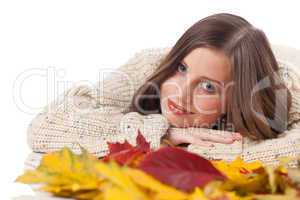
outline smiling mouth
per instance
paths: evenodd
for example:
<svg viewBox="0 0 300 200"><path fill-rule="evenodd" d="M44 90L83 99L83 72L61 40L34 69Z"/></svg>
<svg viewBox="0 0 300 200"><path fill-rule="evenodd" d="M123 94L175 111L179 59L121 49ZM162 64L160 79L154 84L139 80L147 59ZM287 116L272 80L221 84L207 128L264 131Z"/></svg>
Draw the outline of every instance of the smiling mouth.
<svg viewBox="0 0 300 200"><path fill-rule="evenodd" d="M168 107L174 114L181 115L186 115L193 114L195 113L191 112L188 111L184 108L180 106L173 101L169 99L168 100Z"/></svg>

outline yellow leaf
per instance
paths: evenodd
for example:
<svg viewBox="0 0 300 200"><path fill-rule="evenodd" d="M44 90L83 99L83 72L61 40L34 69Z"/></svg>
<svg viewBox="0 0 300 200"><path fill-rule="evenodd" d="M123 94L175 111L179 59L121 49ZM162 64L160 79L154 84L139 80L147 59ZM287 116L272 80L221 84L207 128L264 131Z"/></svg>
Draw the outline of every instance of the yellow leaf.
<svg viewBox="0 0 300 200"><path fill-rule="evenodd" d="M43 173L39 171L29 170L27 172L22 175L21 175L14 181L27 184L32 184L44 182L51 182L52 177L47 176Z"/></svg>
<svg viewBox="0 0 300 200"><path fill-rule="evenodd" d="M125 200L140 200L140 198L134 197L132 196L127 192L119 187L115 186L113 186L109 188L105 191L104 195L104 199L107 200L122 200L120 199Z"/></svg>
<svg viewBox="0 0 300 200"><path fill-rule="evenodd" d="M94 166L97 168L97 172L104 178L108 181L112 183L113 185L111 188L107 187L107 191L114 190L120 192L117 194L125 193L129 197L134 200L136 199L140 200L149 199L145 193L137 186L127 174L123 172L122 168L118 164L113 161L109 162L111 163L107 163L101 162L100 161ZM119 199L124 197L120 196L119 195Z"/></svg>
<svg viewBox="0 0 300 200"><path fill-rule="evenodd" d="M80 200L143 200L207 200L214 199L243 200L264 199L268 200L287 199L291 200L295 199L299 196L299 192L295 189L300 183L300 174L299 169L288 169L281 165L275 167L269 166L264 166L259 162L246 163L239 157L232 162L218 161L211 161L214 166L229 179L225 181L211 181L202 188L197 188L191 193L185 193L173 187L162 183L158 180L138 169L118 165L117 163L112 161L108 163L99 160L82 148L82 153L79 155L74 154L70 149L64 148L62 150L44 155L40 164L37 169L27 171L16 179L16 181L28 184L39 183L43 185L40 189L61 197L70 197ZM258 192L267 192L272 194L257 195ZM294 188L291 188L291 183L293 183ZM286 162L290 159L286 158L284 159ZM291 180L287 180L287 174Z"/></svg>
<svg viewBox="0 0 300 200"><path fill-rule="evenodd" d="M253 197L250 195L246 196L242 196L238 195L235 191L228 191L224 190L220 187L216 186L218 187L211 188L211 189L210 193L206 193L206 191L205 190L205 195L206 195L208 199L218 199L235 200L253 200Z"/></svg>
<svg viewBox="0 0 300 200"><path fill-rule="evenodd" d="M233 193L235 192L228 191L223 187L224 185L225 184L221 181L212 181L207 184L206 184L200 193L202 196L203 194L205 198L210 200L211 199L224 199L228 200L232 199L243 198ZM199 191L198 192L199 194Z"/></svg>
<svg viewBox="0 0 300 200"><path fill-rule="evenodd" d="M193 193L189 196L188 200L208 200L210 199L206 197L204 193L200 188L196 188Z"/></svg>
<svg viewBox="0 0 300 200"><path fill-rule="evenodd" d="M257 200L299 200L299 193L296 189L290 188L286 188L285 193L283 194L275 194L259 195L254 195L254 199Z"/></svg>
<svg viewBox="0 0 300 200"><path fill-rule="evenodd" d="M166 185L160 182L142 171L135 169L130 168L126 168L125 171L132 179L132 180L140 186L149 190L155 193L155 197L156 199L165 200L182 200L187 198L187 194L176 189L172 187Z"/></svg>
<svg viewBox="0 0 300 200"><path fill-rule="evenodd" d="M235 180L235 179L239 179L242 175L243 178L245 174L249 174L254 173L254 171L258 169L263 167L262 163L258 161L252 162L245 162L239 157L236 158L236 159L230 162L227 162L223 160L217 161L211 161L214 166L225 175L230 179Z"/></svg>
<svg viewBox="0 0 300 200"><path fill-rule="evenodd" d="M212 161L212 164L222 173L229 179L234 182L241 184L245 184L249 182L249 180L253 180L252 175L255 176L255 170L257 170L263 167L262 163L257 161L248 163L244 162L240 157L237 157L236 159L230 162L227 162L223 160L219 161Z"/></svg>
<svg viewBox="0 0 300 200"><path fill-rule="evenodd" d="M92 190L98 190L100 185L103 183L103 179L97 175L95 168L95 164L99 162L97 158L93 156L83 149L81 154L79 155L74 154L71 150L67 148L63 148L62 150L50 153L44 155L39 166L35 170L31 170L25 171L26 172L15 180L18 182L29 184L40 183L43 185L40 189L54 194L60 196L68 197L74 196L76 193L81 192L79 193L89 192Z"/></svg>
<svg viewBox="0 0 300 200"><path fill-rule="evenodd" d="M245 162L239 157L237 157L234 161L230 162L222 161L224 160L218 161L212 161L212 164L222 173L227 177L229 181L226 183L226 187L239 189L239 188L245 191L260 191L265 188L263 187L267 182L268 181L266 173L264 172L262 163L258 161L252 162Z"/></svg>

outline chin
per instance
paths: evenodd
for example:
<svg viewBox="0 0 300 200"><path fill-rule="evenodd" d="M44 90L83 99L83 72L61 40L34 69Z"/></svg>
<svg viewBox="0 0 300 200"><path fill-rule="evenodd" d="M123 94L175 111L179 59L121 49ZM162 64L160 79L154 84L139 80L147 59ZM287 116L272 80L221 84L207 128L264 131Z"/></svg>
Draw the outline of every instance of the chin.
<svg viewBox="0 0 300 200"><path fill-rule="evenodd" d="M191 126L188 125L181 124L175 123L171 123L172 126L178 128L187 128Z"/></svg>
<svg viewBox="0 0 300 200"><path fill-rule="evenodd" d="M167 118L170 124L174 127L181 128L185 128L192 127L192 123L190 123L181 118L180 120L178 117L174 117L173 115L168 115Z"/></svg>
<svg viewBox="0 0 300 200"><path fill-rule="evenodd" d="M205 119L199 120L198 118L198 123L196 123L196 120L190 120L192 119L187 120L184 118L177 117L173 115L168 115L166 116L169 122L173 127L182 128L196 127L197 128L209 128L212 122L214 121L207 120L203 120Z"/></svg>

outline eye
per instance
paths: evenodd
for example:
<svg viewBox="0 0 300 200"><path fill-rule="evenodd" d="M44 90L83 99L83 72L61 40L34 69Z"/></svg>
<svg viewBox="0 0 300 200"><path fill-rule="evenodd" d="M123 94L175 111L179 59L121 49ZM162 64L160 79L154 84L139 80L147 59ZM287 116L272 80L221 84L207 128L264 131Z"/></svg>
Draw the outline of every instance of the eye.
<svg viewBox="0 0 300 200"><path fill-rule="evenodd" d="M185 73L187 71L187 67L181 63L179 63L177 67L177 71L181 73Z"/></svg>
<svg viewBox="0 0 300 200"><path fill-rule="evenodd" d="M199 85L202 90L203 88L206 92L211 93L215 93L217 90L215 86L209 81L207 80L203 80Z"/></svg>

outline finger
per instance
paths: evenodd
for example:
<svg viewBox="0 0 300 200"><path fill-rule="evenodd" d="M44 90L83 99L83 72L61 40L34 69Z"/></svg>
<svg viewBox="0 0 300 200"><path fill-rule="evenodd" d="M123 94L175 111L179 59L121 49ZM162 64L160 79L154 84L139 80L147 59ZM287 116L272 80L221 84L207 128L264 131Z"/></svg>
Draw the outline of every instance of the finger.
<svg viewBox="0 0 300 200"><path fill-rule="evenodd" d="M236 140L241 140L243 137L240 133L236 132L234 132L233 135Z"/></svg>
<svg viewBox="0 0 300 200"><path fill-rule="evenodd" d="M186 143L193 144L200 146L207 147L213 147L214 145L213 143L209 141L205 141L200 138L197 137L193 135L185 135L185 138L184 139Z"/></svg>
<svg viewBox="0 0 300 200"><path fill-rule="evenodd" d="M216 130L204 128L196 129L192 127L193 128L189 128L189 129L192 134L201 135L202 140L203 139L207 138L207 140L211 140L211 139L216 142L227 143L231 143L231 140L241 140L242 138L241 134L240 133L227 131L221 130ZM218 137L219 138L213 137L213 136L213 135ZM217 141L214 140L217 139ZM219 137L220 136L222 137ZM211 138L212 137L214 138Z"/></svg>
<svg viewBox="0 0 300 200"><path fill-rule="evenodd" d="M236 141L232 137L228 135L228 136L219 135L213 134L204 133L202 134L198 134L197 138L198 137L202 139L202 140L214 142L228 144L234 143L232 142Z"/></svg>
<svg viewBox="0 0 300 200"><path fill-rule="evenodd" d="M224 131L220 131L221 135L223 135L225 137L230 137L234 140L242 140L243 137L240 133L236 132Z"/></svg>
<svg viewBox="0 0 300 200"><path fill-rule="evenodd" d="M190 128L186 128L188 129L190 133L205 133L209 134L224 135L232 135L230 134L235 132L231 132L223 130L218 130L206 128L200 128L192 127L188 127Z"/></svg>
<svg viewBox="0 0 300 200"><path fill-rule="evenodd" d="M190 143L192 144L205 147L214 147L215 145L211 142L200 140L195 140Z"/></svg>
<svg viewBox="0 0 300 200"><path fill-rule="evenodd" d="M222 130L216 130L220 133L218 134L227 135L228 136L229 135L234 139L242 139L242 135L238 132L234 132Z"/></svg>
<svg viewBox="0 0 300 200"><path fill-rule="evenodd" d="M182 134L178 132L170 130L168 130L168 139L172 144L176 145L184 143L188 143L185 141L187 141L187 137L186 134Z"/></svg>
<svg viewBox="0 0 300 200"><path fill-rule="evenodd" d="M201 140L201 139L191 134L183 133L181 133L173 131L174 132L169 132L169 140L171 140L173 144L177 145L180 144L184 143L195 144L201 146L210 147L215 146L210 142Z"/></svg>
<svg viewBox="0 0 300 200"><path fill-rule="evenodd" d="M201 130L194 129L193 131L192 129L191 135L195 135L194 136L201 139L202 140L214 142L221 143L230 144L234 142L234 138L233 138L232 134L219 134L219 131L212 130L200 129Z"/></svg>

